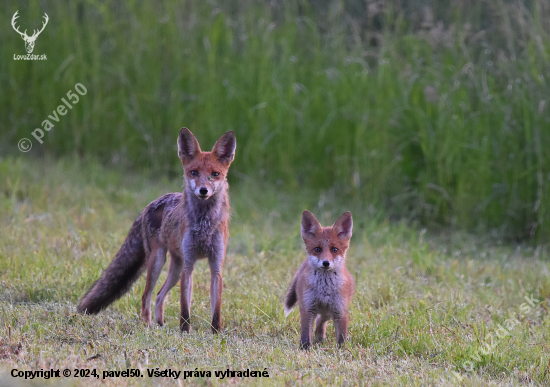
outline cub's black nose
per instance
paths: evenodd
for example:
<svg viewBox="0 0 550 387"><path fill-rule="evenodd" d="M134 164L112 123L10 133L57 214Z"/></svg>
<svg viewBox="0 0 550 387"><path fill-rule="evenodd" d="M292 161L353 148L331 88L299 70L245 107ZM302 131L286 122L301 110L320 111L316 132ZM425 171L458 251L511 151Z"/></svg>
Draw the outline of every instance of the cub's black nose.
<svg viewBox="0 0 550 387"><path fill-rule="evenodd" d="M204 187L201 187L199 191L201 195L206 195L208 193L208 189Z"/></svg>
<svg viewBox="0 0 550 387"><path fill-rule="evenodd" d="M329 267L330 265L329 261L323 261L323 266L325 267Z"/></svg>

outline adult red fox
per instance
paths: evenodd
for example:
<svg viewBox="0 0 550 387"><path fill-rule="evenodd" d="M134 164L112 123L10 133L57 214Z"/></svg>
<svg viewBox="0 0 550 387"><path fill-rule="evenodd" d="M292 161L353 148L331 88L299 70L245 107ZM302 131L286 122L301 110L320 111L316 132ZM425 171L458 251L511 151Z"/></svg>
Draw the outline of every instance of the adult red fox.
<svg viewBox="0 0 550 387"><path fill-rule="evenodd" d="M230 209L226 176L235 154L236 138L233 131L228 131L216 143L211 152L202 152L198 142L189 129L181 128L178 138L178 154L184 169L185 188L183 192L167 194L152 202L144 209L133 224L125 241L113 260L100 277L81 300L77 310L83 313L95 314L105 308L124 294L147 267L146 287L142 299L141 317L146 323L151 325L151 299L153 290L166 260L166 252L170 252L171 259L167 279L156 297L155 310L155 320L161 326L164 322L164 304L167 293L181 279L181 305L180 330L189 332L190 328L190 309L192 298L192 274L195 262L203 257L208 259L211 276L210 292L211 310L211 327L213 332L218 332L221 328L222 268L229 236L228 225Z"/></svg>

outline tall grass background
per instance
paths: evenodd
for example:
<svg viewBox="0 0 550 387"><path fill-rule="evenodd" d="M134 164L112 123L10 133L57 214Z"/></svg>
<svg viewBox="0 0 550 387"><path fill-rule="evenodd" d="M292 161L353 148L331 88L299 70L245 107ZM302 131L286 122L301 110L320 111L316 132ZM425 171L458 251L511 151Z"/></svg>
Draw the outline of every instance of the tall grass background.
<svg viewBox="0 0 550 387"><path fill-rule="evenodd" d="M292 194L306 188L337 191L338 198L383 208L389 216L409 217L432 227L442 226L490 233L515 240L550 240L550 121L548 99L550 72L550 3L545 0L508 1L504 0L276 1L192 1L168 2L82 0L78 1L9 1L0 3L0 154L18 154L22 157L73 156L96 159L107 164L176 176L182 174L176 158L175 137L180 126L189 126L202 144L210 146L225 130L235 130L239 142L231 180L248 179L275 184ZM88 92L44 137L42 146L30 134L43 123L77 82L84 84ZM44 11L49 15L49 23L36 42L33 54L47 54L47 61L15 61L12 56L24 54L24 42L8 23L18 9L20 30L39 28ZM22 136L33 140L33 150L23 155L16 148Z"/></svg>

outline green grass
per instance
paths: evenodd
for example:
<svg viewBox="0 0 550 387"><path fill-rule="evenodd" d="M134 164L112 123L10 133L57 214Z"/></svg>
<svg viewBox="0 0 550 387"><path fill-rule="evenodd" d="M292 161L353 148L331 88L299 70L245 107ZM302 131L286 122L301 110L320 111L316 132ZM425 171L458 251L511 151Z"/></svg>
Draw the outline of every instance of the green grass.
<svg viewBox="0 0 550 387"><path fill-rule="evenodd" d="M242 1L237 4L220 1L156 2L90 0L78 2L3 2L0 9L6 20L19 8L21 28L36 28L44 11L51 17L48 25L37 41L34 54L47 54L48 61L14 61L12 56L24 53L23 41L6 23L0 31L0 57L6 58L0 76L0 151L18 154L16 144L23 136L33 140L32 155L92 156L107 164L146 168L171 176L179 173L173 158L176 134L182 125L191 128L203 143L211 144L224 130L236 130L239 151L233 168L242 174L282 184L296 193L305 188L323 190L338 186L349 196L386 209L391 215L418 220L432 229L444 226L493 234L515 240L549 241L550 124L547 117L550 46L550 10L546 0L464 2L460 0L397 0L382 2L355 1L291 2ZM76 83L83 83L89 92L44 137L43 146L29 134L42 124Z"/></svg>
<svg viewBox="0 0 550 387"><path fill-rule="evenodd" d="M0 381L11 385L17 381L8 375L12 368L23 370L78 368L109 370L168 368L181 371L241 369L268 370L270 379L209 378L181 380L183 384L346 385L457 385L456 370L465 386L547 385L549 381L550 262L547 247L510 246L491 239L457 232L436 234L403 222L390 222L373 207L343 203L337 191L302 190L301 194L288 194L279 187L233 173L230 191L233 214L230 226L231 237L224 269L223 334L211 335L209 327L209 275L206 263L198 262L195 273L192 333L184 336L178 332L179 284L168 296L165 328L146 329L138 319L144 278L108 310L94 317L75 314L75 304L113 258L136 215L148 202L166 192L180 191L181 179L149 178L147 170L139 174L106 169L96 162L68 158L38 162L22 158L2 158L0 166ZM353 211L355 229L346 263L358 286L352 302L348 345L340 350L335 346L334 331L329 323L328 342L307 352L299 351L299 319L297 310L285 319L281 300L304 255L298 229L302 209L308 208L325 224L330 224L346 209ZM512 336L491 341L496 345L488 356L477 356L496 334L497 324L505 325L511 313L517 315L527 293L540 300L511 330ZM144 378L136 380L114 378L106 384L174 384L173 380ZM83 381L63 379L77 385ZM472 372L463 369L466 363Z"/></svg>

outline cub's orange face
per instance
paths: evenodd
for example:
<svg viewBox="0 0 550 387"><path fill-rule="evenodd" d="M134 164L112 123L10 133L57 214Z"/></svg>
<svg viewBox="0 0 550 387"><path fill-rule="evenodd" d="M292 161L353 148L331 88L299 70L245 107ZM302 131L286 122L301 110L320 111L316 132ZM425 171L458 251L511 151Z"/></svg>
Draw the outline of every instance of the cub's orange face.
<svg viewBox="0 0 550 387"><path fill-rule="evenodd" d="M349 242L352 235L352 227L353 225L351 213L349 212L344 213L335 223L332 227L322 227L313 214L305 209L302 218L302 235L308 256L308 261L311 267L317 270L331 271L337 270L343 266L345 259L346 252L349 246Z"/></svg>
<svg viewBox="0 0 550 387"><path fill-rule="evenodd" d="M186 190L188 189L196 195L196 197L202 200L206 200L220 190L225 182L227 173L230 165L234 158L236 145L236 140L234 132L230 131L224 134L215 144L211 152L202 152L197 140L187 128L181 128L178 138L178 154L184 168L184 176L186 183Z"/></svg>

